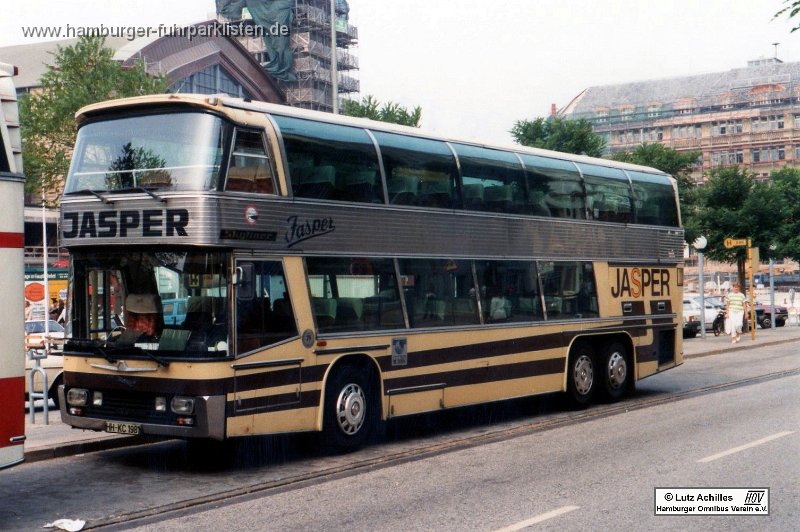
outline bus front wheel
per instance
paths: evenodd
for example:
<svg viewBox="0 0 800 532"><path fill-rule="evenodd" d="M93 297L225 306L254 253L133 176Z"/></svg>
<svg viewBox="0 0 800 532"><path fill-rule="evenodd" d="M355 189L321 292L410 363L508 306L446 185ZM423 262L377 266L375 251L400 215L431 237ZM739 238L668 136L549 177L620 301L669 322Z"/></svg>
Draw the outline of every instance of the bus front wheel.
<svg viewBox="0 0 800 532"><path fill-rule="evenodd" d="M583 342L579 342L574 345L570 353L567 385L569 397L574 404L578 406L585 406L589 404L594 396L598 380L596 358L594 350L590 344Z"/></svg>
<svg viewBox="0 0 800 532"><path fill-rule="evenodd" d="M349 451L357 449L364 444L377 423L378 407L375 391L375 383L369 371L348 364L335 370L326 387L323 424L323 436L325 445L339 451Z"/></svg>

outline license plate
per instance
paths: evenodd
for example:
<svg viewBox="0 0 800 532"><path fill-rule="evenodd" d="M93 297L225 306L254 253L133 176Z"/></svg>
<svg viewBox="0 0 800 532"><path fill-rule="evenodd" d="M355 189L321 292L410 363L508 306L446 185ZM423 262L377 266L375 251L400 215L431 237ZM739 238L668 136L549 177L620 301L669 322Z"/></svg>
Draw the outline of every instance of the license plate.
<svg viewBox="0 0 800 532"><path fill-rule="evenodd" d="M141 425L135 424L126 423L106 422L106 432L130 435L137 435L141 434Z"/></svg>

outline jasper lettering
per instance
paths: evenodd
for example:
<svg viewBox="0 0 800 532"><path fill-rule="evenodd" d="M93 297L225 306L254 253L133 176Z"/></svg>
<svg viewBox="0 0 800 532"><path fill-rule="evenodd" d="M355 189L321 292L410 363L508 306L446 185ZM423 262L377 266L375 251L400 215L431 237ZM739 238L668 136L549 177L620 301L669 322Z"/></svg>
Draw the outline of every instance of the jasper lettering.
<svg viewBox="0 0 800 532"><path fill-rule="evenodd" d="M670 295L670 273L668 269L660 268L635 268L618 268L616 271L616 284L612 283L611 292L612 297L616 298L623 297L631 297L635 298L651 296L652 297L662 297Z"/></svg>
<svg viewBox="0 0 800 532"><path fill-rule="evenodd" d="M332 232L336 229L333 218L322 218L299 220L297 215L287 218L287 223L289 227L285 235L285 239L288 245L287 247L291 247L305 240Z"/></svg>
<svg viewBox="0 0 800 532"><path fill-rule="evenodd" d="M156 237L187 236L186 227L189 222L189 212L185 209L146 209L141 211L133 210L90 212L69 212L64 214L63 233L63 238L95 238L139 236L144 237Z"/></svg>

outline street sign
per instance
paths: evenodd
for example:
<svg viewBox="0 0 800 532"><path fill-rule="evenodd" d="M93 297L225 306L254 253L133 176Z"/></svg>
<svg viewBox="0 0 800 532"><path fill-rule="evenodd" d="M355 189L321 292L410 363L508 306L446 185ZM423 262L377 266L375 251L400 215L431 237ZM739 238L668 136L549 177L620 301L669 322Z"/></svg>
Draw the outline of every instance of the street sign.
<svg viewBox="0 0 800 532"><path fill-rule="evenodd" d="M736 247L743 246L747 246L747 239L740 239L726 238L724 241L724 247L730 249Z"/></svg>

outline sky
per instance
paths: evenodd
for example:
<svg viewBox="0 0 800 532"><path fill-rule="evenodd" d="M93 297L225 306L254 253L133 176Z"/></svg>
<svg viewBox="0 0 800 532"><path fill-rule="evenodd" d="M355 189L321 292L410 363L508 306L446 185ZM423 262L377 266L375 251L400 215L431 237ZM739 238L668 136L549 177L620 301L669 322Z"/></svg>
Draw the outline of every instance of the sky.
<svg viewBox="0 0 800 532"><path fill-rule="evenodd" d="M371 94L381 101L393 101L409 107L422 106L422 128L438 134L493 143L511 143L509 131L516 121L549 115L552 103L560 109L587 87L704 73L719 72L746 66L747 61L776 55L785 62L800 61L800 31L790 34L791 23L787 18L772 19L784 0L501 0L350 0L350 20L359 30L359 44L355 50L360 62L361 95ZM214 0L18 0L6 0L0 23L0 47L42 41L23 34L24 27L34 26L59 28L89 26L156 26L196 22L214 14Z"/></svg>

